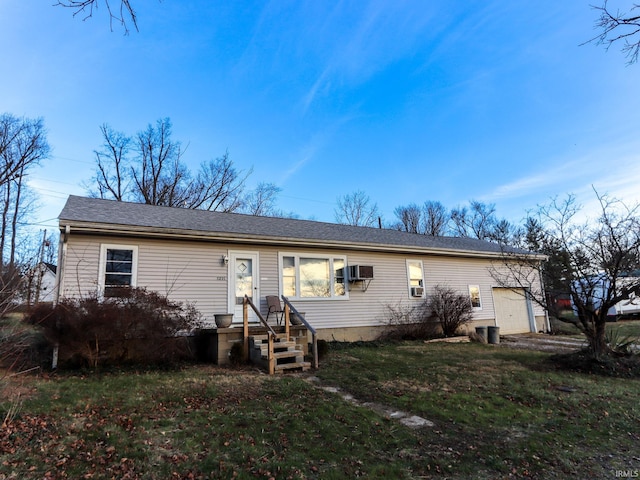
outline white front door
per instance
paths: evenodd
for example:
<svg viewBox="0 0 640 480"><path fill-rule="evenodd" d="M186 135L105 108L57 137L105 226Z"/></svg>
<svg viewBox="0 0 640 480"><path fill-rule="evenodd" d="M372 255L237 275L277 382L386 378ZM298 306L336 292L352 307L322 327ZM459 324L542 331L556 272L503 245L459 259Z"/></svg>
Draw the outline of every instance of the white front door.
<svg viewBox="0 0 640 480"><path fill-rule="evenodd" d="M254 252L230 252L229 256L230 260L229 291L229 311L234 313L233 322L236 324L242 324L243 320L243 301L245 295L249 297L258 309L260 304L258 266L258 254ZM249 318L249 322L256 322L259 320L250 306L248 309Z"/></svg>

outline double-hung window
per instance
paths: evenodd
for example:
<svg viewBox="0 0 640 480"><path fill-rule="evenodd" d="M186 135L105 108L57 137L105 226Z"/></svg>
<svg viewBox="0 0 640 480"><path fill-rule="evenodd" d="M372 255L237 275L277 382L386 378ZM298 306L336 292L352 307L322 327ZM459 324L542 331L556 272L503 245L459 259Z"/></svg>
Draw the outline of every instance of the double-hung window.
<svg viewBox="0 0 640 480"><path fill-rule="evenodd" d="M419 298L424 297L424 282L423 265L422 261L416 260L407 260L407 269L409 293L410 297Z"/></svg>
<svg viewBox="0 0 640 480"><path fill-rule="evenodd" d="M281 290L284 295L290 298L297 299L339 299L347 297L347 290L345 286L345 275L346 257L309 254L280 254L280 260Z"/></svg>
<svg viewBox="0 0 640 480"><path fill-rule="evenodd" d="M479 285L468 285L470 300L472 306L474 310L482 310L482 305Z"/></svg>
<svg viewBox="0 0 640 480"><path fill-rule="evenodd" d="M138 251L136 246L116 245L103 244L101 247L99 286L103 297L119 297L125 295L128 289L136 286L137 260L137 255Z"/></svg>

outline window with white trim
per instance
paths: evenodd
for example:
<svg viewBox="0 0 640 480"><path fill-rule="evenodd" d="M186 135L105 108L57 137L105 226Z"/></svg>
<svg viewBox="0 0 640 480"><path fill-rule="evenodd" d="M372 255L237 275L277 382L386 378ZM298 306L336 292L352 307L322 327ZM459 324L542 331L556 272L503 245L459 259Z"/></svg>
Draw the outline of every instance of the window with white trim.
<svg viewBox="0 0 640 480"><path fill-rule="evenodd" d="M346 256L333 256L306 254L290 254L282 253L280 257L280 274L282 294L293 299L342 299L347 298L347 290L345 286L345 276Z"/></svg>
<svg viewBox="0 0 640 480"><path fill-rule="evenodd" d="M472 306L474 310L482 310L482 305L479 285L468 285L470 300Z"/></svg>
<svg viewBox="0 0 640 480"><path fill-rule="evenodd" d="M138 251L137 246L103 244L101 247L99 282L100 290L103 297L119 297L125 294L126 290L136 286L137 262L137 255Z"/></svg>
<svg viewBox="0 0 640 480"><path fill-rule="evenodd" d="M407 270L409 293L410 297L419 298L424 296L424 284L423 265L422 261L414 260L407 260Z"/></svg>

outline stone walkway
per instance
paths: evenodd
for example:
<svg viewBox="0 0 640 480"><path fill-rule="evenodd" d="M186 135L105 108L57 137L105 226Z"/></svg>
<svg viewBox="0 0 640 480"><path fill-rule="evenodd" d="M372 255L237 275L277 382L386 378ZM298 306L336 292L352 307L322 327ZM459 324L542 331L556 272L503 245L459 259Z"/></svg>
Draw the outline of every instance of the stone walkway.
<svg viewBox="0 0 640 480"><path fill-rule="evenodd" d="M577 350L585 345L585 340L562 336L554 336L542 334L520 334L500 336L500 345L505 347L529 349L564 353ZM434 427L434 423L424 418L380 404L360 401L350 394L344 392L337 387L323 385L318 377L311 375L303 375L306 381L323 390L338 395L345 401L357 406L370 409L387 418L395 420L408 427L416 429L426 427ZM463 342L469 342L468 337L458 337L451 339L440 339L432 341Z"/></svg>
<svg viewBox="0 0 640 480"><path fill-rule="evenodd" d="M424 427L433 427L434 423L424 418L382 405L370 402L361 402L351 395L347 393L342 392L339 388L330 386L322 386L319 378L314 376L306 376L305 380L319 388L325 391L339 395L345 401L357 406L370 409L387 418L393 419L410 428L418 429Z"/></svg>

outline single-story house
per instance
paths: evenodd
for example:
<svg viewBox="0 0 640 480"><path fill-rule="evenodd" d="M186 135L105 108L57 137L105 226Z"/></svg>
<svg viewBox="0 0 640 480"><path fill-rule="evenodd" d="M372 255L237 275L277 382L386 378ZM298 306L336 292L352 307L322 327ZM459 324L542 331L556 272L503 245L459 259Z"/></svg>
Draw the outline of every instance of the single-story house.
<svg viewBox="0 0 640 480"><path fill-rule="evenodd" d="M168 295L172 300L192 303L213 326L214 314L233 313L235 325L242 325L242 300L247 294L266 316L268 295L286 296L316 330L320 339L344 341L375 339L389 320L388 306L411 306L423 302L435 285L447 285L467 295L474 308L474 325L499 326L502 334L547 330L546 312L525 296L521 285L511 288L496 281L490 271L504 259L500 245L470 238L438 237L414 234L394 230L351 226L298 219L266 217L175 208L70 196L59 217L61 235L58 268L58 297L76 297L93 293L109 297L123 287L142 287ZM545 257L523 251L519 251L537 261Z"/></svg>

